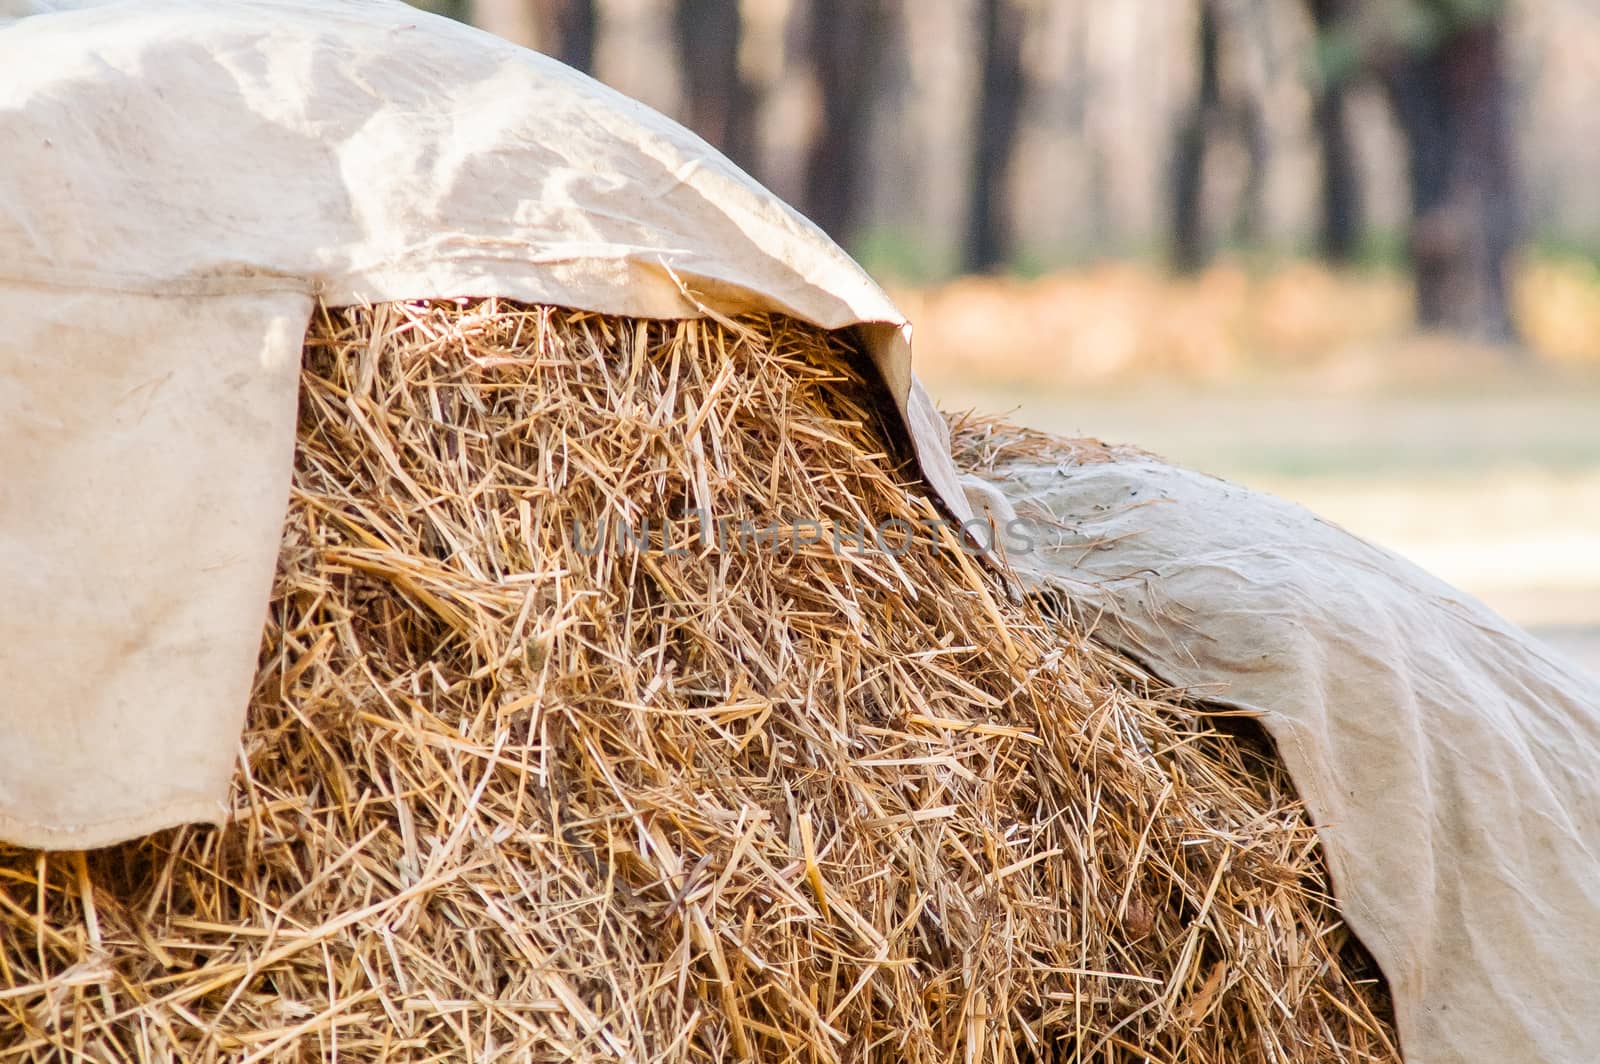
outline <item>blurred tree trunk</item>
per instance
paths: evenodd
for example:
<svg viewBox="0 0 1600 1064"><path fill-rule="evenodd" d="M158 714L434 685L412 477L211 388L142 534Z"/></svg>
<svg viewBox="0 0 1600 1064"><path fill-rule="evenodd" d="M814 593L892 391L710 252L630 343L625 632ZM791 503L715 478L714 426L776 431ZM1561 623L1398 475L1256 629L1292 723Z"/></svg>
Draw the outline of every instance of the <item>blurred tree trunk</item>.
<svg viewBox="0 0 1600 1064"><path fill-rule="evenodd" d="M1346 86L1340 85L1324 86L1313 101L1313 122L1320 149L1322 168L1319 242L1322 258L1337 264L1349 264L1356 256L1363 227L1361 185L1345 121Z"/></svg>
<svg viewBox="0 0 1600 1064"><path fill-rule="evenodd" d="M1346 99L1354 75L1353 64L1341 58L1323 59L1313 94L1313 127L1320 149L1322 167L1320 245L1323 258L1336 263L1349 263L1355 256L1363 227L1360 180L1346 122ZM1311 16L1324 53L1333 53L1336 36L1348 30L1351 0L1310 0Z"/></svg>
<svg viewBox="0 0 1600 1064"><path fill-rule="evenodd" d="M1022 107L1024 88L1022 49L1025 21L1023 9L1015 0L980 0L978 14L982 50L979 97L975 111L968 212L968 230L964 265L968 272L992 271L1006 266L1011 256L1012 223L1008 180Z"/></svg>
<svg viewBox="0 0 1600 1064"><path fill-rule="evenodd" d="M1181 271L1192 271L1201 267L1208 256L1201 207L1206 147L1209 130L1219 122L1221 113L1220 42L1219 19L1215 0L1201 0L1197 26L1198 85L1195 99L1179 130L1175 147L1172 193L1174 267Z"/></svg>
<svg viewBox="0 0 1600 1064"><path fill-rule="evenodd" d="M808 48L817 83L820 112L815 135L808 154L804 186L805 211L812 220L837 241L847 245L855 238L860 197L869 155L867 139L880 57L887 51L885 37L890 27L886 0L811 0L809 5Z"/></svg>
<svg viewBox="0 0 1600 1064"><path fill-rule="evenodd" d="M1283 5L1268 0L1235 1L1221 7L1228 19L1223 28L1225 42L1231 35L1239 60L1239 81L1229 113L1243 143L1246 165L1245 178L1235 216L1233 235L1235 242L1250 247L1261 245L1265 229L1267 185L1274 139L1267 117L1267 100L1274 95L1278 80L1275 73L1280 61L1272 9Z"/></svg>
<svg viewBox="0 0 1600 1064"><path fill-rule="evenodd" d="M686 124L741 167L752 171L755 163L754 94L740 71L741 24L739 0L677 0L675 11L675 33L686 102Z"/></svg>
<svg viewBox="0 0 1600 1064"><path fill-rule="evenodd" d="M595 0L471 0L472 21L479 27L520 45L537 49L577 69L592 72L597 36L597 14Z"/></svg>
<svg viewBox="0 0 1600 1064"><path fill-rule="evenodd" d="M1508 84L1502 51L1503 16L1496 14L1451 25L1431 46L1404 51L1389 60L1384 73L1392 105L1409 150L1409 172L1412 207L1410 250L1415 272L1418 324L1481 341L1510 342L1516 339L1509 312L1508 271L1517 233L1513 154L1508 119Z"/></svg>
<svg viewBox="0 0 1600 1064"><path fill-rule="evenodd" d="M1204 217L1204 193L1206 161L1211 140L1236 137L1245 157L1244 179L1232 221L1231 235L1237 243L1254 243L1260 234L1268 154L1267 131L1261 105L1252 88L1235 85L1233 93L1225 94L1222 73L1222 54L1227 6L1224 0L1199 0L1196 42L1198 81L1194 102L1179 128L1174 151L1172 195L1173 266L1181 272L1195 271L1205 265L1211 254ZM1239 51L1239 19L1262 17L1259 7L1233 12L1233 49Z"/></svg>
<svg viewBox="0 0 1600 1064"><path fill-rule="evenodd" d="M1235 243L1251 246L1259 242L1263 229L1262 221L1268 163L1268 138L1265 120L1258 100L1253 93L1247 93L1240 98L1229 114L1242 140L1246 156L1245 180L1235 214L1232 235Z"/></svg>
<svg viewBox="0 0 1600 1064"><path fill-rule="evenodd" d="M593 72L598 33L598 18L595 0L543 0L541 7L546 14L543 29L546 53L579 70L589 74Z"/></svg>

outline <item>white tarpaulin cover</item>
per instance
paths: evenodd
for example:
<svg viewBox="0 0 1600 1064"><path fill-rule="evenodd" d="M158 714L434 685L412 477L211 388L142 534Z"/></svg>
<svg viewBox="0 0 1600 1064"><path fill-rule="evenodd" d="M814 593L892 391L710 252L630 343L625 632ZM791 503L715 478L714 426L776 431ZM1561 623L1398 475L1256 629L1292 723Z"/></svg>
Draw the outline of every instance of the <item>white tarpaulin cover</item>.
<svg viewBox="0 0 1600 1064"><path fill-rule="evenodd" d="M911 377L906 322L875 284L823 234L680 126L550 59L390 0L82 0L31 5L39 14L0 22L0 656L0 839L38 847L93 847L177 823L222 817L277 556L293 455L300 346L314 304L491 295L641 318L777 310L828 328L856 326L903 412L925 474L951 507L967 517L939 418Z"/></svg>
<svg viewBox="0 0 1600 1064"><path fill-rule="evenodd" d="M1016 461L985 472L1040 548L1012 558L1033 588L1059 589L1105 641L1203 699L1256 714L1278 749L1318 828L1343 914L1391 981L1403 1051L1409 1064L1589 1064L1600 1059L1600 682L1478 603L1402 560L1285 501L1142 457L1079 466L1064 442L1058 462Z"/></svg>
<svg viewBox="0 0 1600 1064"><path fill-rule="evenodd" d="M0 839L30 845L86 848L180 822L222 817L279 544L293 452L300 345L313 304L489 294L642 317L778 309L827 327L863 326L863 337L903 409L929 481L965 517L939 423L910 376L904 320L873 283L828 240L681 128L554 62L395 3L354 0L115 0L48 5L59 10L0 24L0 717ZM1595 683L1471 600L1292 506L1152 462L1011 467L1002 492L1059 519L1057 551L1035 563L1030 579L1065 588L1110 638L1170 681L1261 715L1318 823L1345 913L1390 978L1411 1064L1600 1061L1600 694Z"/></svg>

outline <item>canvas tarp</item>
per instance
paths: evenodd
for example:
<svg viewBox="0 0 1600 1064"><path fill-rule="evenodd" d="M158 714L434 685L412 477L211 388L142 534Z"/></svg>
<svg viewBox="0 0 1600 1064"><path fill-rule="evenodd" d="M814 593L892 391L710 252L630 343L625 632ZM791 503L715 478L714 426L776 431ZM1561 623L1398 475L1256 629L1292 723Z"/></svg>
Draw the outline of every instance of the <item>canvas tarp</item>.
<svg viewBox="0 0 1600 1064"><path fill-rule="evenodd" d="M181 822L222 818L276 558L293 453L300 343L315 303L491 295L643 317L777 309L826 327L857 326L902 409L928 479L959 516L966 513L938 420L910 376L905 321L872 282L823 236L681 128L551 61L396 3L349 0L110 0L0 24L0 552L0 840L51 847L91 847ZM1066 462L1005 470L994 491L1056 518L1057 550L1022 562L1034 587L1062 587L1104 636L1203 697L1260 714L1317 820L1345 913L1392 981L1405 1048L1412 1063L1600 1060L1600 871L1596 862L1600 697L1593 682L1469 599L1291 506L1155 463L1078 467Z"/></svg>
<svg viewBox="0 0 1600 1064"><path fill-rule="evenodd" d="M38 12L0 25L0 512L0 839L44 847L89 848L177 823L222 817L282 532L293 451L300 346L313 306L423 298L494 296L646 318L778 310L827 328L856 327L900 408L930 484L965 518L941 420L909 374L909 327L880 289L821 232L680 126L552 60L392 0L83 0L30 5Z"/></svg>
<svg viewBox="0 0 1600 1064"><path fill-rule="evenodd" d="M1392 987L1403 1051L1409 1064L1586 1064L1600 1059L1600 682L1480 604L1399 558L1286 501L1143 457L1081 464L1065 443L1056 461L1012 461L984 473L1003 519L1023 521L1004 541L1031 590L1060 594L1099 637L1196 697L1257 716L1277 747L1319 831L1342 913L1382 968Z"/></svg>

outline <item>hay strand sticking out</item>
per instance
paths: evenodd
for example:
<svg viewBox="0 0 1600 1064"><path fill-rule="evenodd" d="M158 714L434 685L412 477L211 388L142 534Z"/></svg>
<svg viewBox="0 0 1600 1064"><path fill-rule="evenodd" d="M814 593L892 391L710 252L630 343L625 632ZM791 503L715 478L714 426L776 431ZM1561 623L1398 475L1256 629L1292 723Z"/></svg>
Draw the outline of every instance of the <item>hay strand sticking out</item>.
<svg viewBox="0 0 1600 1064"><path fill-rule="evenodd" d="M844 340L777 316L712 322L648 322L494 302L401 304L319 313L307 342L294 487L230 826L180 829L77 858L0 848L0 1057L41 1059L64 1050L97 1058L683 1060L1395 1061L1382 998L1330 906L1315 838L1275 759L1212 726L1131 665L1019 603L935 529L905 549L856 549L848 534L895 519L915 528L936 513L879 423L881 401Z"/></svg>

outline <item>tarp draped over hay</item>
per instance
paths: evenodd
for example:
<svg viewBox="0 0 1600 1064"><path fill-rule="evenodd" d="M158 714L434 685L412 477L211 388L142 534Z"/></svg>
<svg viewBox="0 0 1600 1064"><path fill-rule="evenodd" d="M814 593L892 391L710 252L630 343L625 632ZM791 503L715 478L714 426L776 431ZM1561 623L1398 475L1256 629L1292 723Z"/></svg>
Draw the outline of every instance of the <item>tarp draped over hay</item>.
<svg viewBox="0 0 1600 1064"><path fill-rule="evenodd" d="M597 557L549 570L551 522L641 504L611 473L780 507L780 481L815 509L920 516L829 330L853 327L889 389L930 486L959 517L967 513L941 425L910 375L906 322L873 283L821 234L676 125L550 61L393 2L109 2L0 24L0 465L0 685L0 840L79 849L222 813L248 698L261 729L246 737L239 830L203 838L181 831L81 861L65 887L47 857L5 870L33 907L5 899L0 952L17 1039L47 1049L60 1034L188 1054L309 1049L339 1016L361 1018L368 1052L429 1051L463 1010L476 1030L562 1057L646 1058L665 1043L710 1059L760 1047L830 1060L890 1045L925 1060L1090 1049L1113 1059L1384 1060L1393 1054L1370 988L1344 969L1314 847L1285 781L1151 691L1155 680L1011 602L952 545L909 562L806 553L747 569ZM1354 908L1395 985L1412 1058L1592 1059L1589 955L1591 924L1586 771L1598 758L1580 683L1474 615L1445 624L1437 597L1407 615L1399 583L1373 600L1416 623L1375 650L1345 629L1330 656L1305 601L1266 617L1297 632L1296 658L1258 659L1259 629L1219 627L1209 661L1131 641L1168 679L1264 712L1319 813ZM1422 741L1465 684L1498 707L1472 735L1530 795L1458 768L1481 748ZM1145 511L1118 543L1188 592L1187 552L1220 529L1164 526ZM1411 849L1374 810L1363 795L1420 786L1430 844ZM1076 583L1129 633L1172 614ZM318 302L378 309L319 318L306 405L295 405L306 326ZM1341 744L1360 728L1400 734L1398 763ZM1499 676L1469 649L1473 625L1518 661ZM548 305L416 306L392 302L479 296ZM1538 949L1516 964L1503 901ZM1375 657L1414 684L1367 691ZM1396 865L1420 854L1430 861L1416 891ZM1309 740L1286 723L1296 706L1319 726ZM1450 862L1498 852L1480 878ZM642 320L711 318L703 333ZM531 381L574 391L545 407ZM1093 494L1049 500L1067 514Z"/></svg>
<svg viewBox="0 0 1600 1064"><path fill-rule="evenodd" d="M925 475L952 511L967 517L940 419L909 373L909 326L879 288L825 235L680 126L554 61L461 25L385 0L133 0L105 3L35 3L43 13L0 25L0 371L0 540L8 598L0 615L0 838L41 846L91 847L189 819L217 819L232 767L287 499L300 345L313 305L490 295L646 319L777 311L831 330L855 326L899 408Z"/></svg>
<svg viewBox="0 0 1600 1064"><path fill-rule="evenodd" d="M1266 749L1222 733L1127 661L1019 600L949 537L903 550L833 546L784 535L722 546L695 521L654 521L695 505L756 529L815 519L844 531L893 521L910 528L936 512L914 469L885 448L884 416L858 353L836 335L778 315L664 323L492 300L389 304L316 313L305 351L291 496L227 828L178 828L83 856L0 849L0 1057L45 1058L59 1046L102 1060L235 1060L800 1061L818 1064L1086 1061L1115 1064L1395 1064L1385 997L1327 895L1319 848L1281 764ZM594 530L620 516L640 535L592 550Z"/></svg>
<svg viewBox="0 0 1600 1064"><path fill-rule="evenodd" d="M1390 979L1403 1046L1411 1064L1588 1062L1600 1053L1600 683L1472 598L1293 504L1130 451L1085 454L1073 444L1004 428L963 456L1037 536L1013 562L1033 588L1061 592L1096 636L1202 698L1249 713L1269 732L1318 828L1342 911Z"/></svg>

